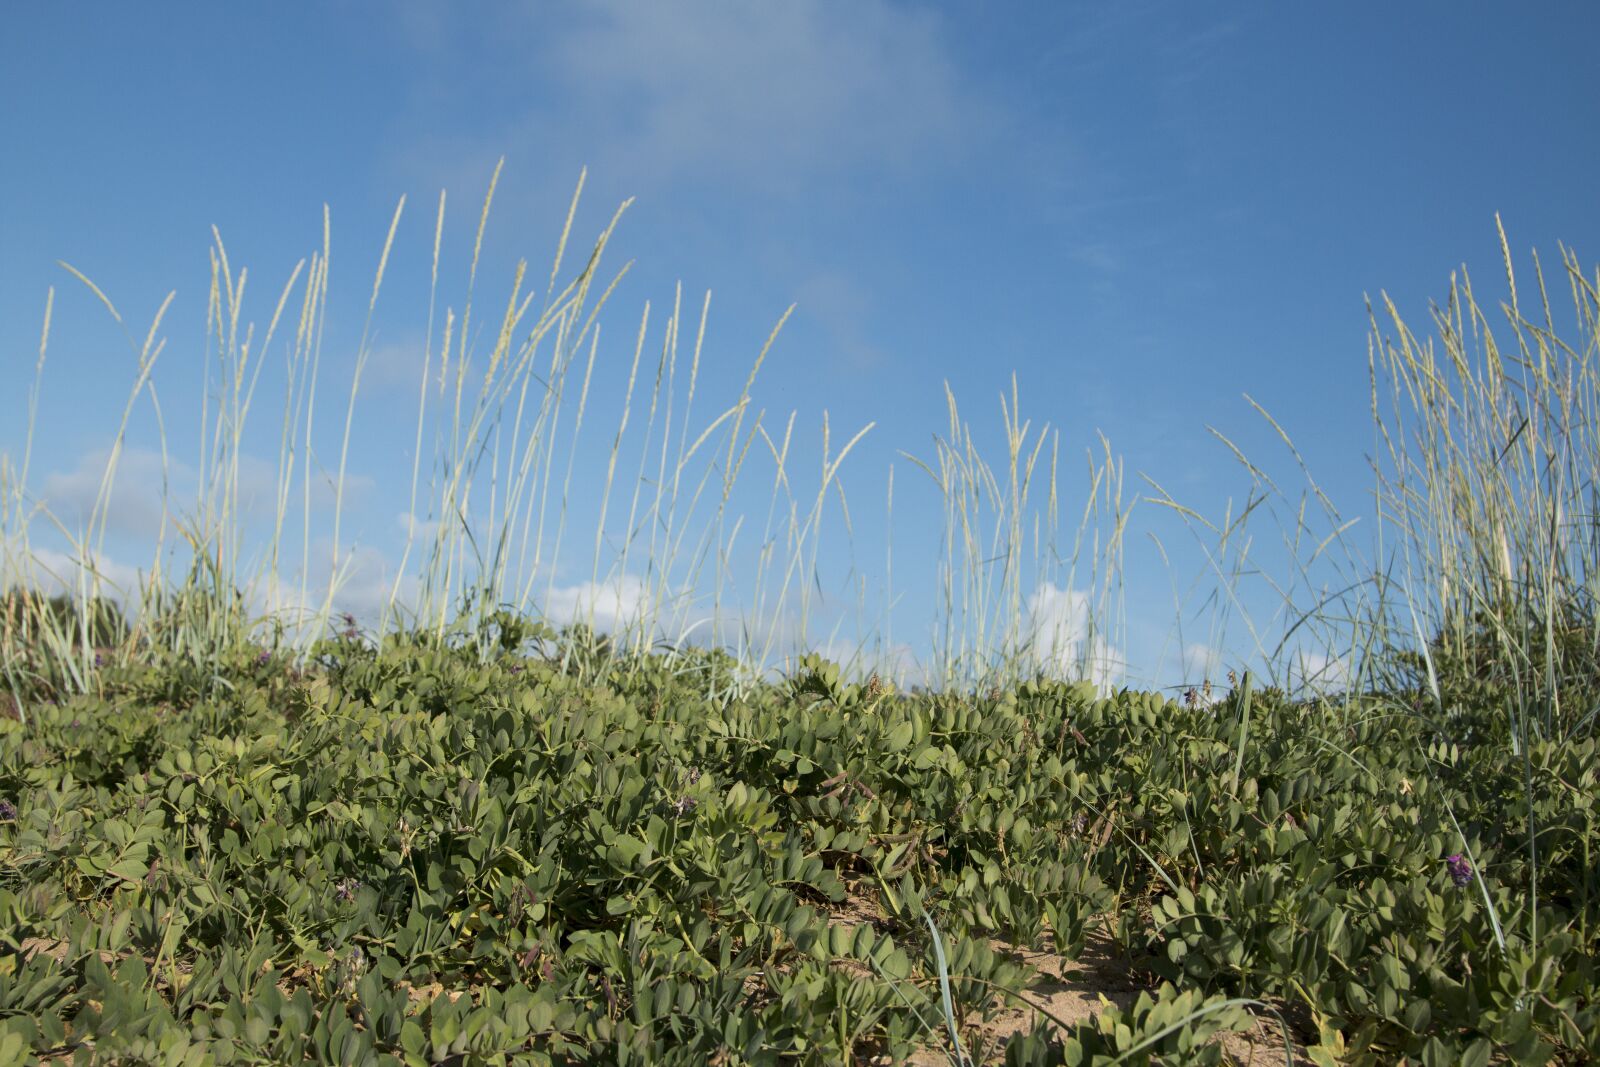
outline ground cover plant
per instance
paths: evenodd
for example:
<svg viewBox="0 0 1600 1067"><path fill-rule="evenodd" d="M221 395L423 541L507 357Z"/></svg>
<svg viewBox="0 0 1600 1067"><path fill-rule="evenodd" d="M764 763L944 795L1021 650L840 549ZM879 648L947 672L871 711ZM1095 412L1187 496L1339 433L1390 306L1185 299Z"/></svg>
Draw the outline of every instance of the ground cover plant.
<svg viewBox="0 0 1600 1067"><path fill-rule="evenodd" d="M814 660L793 678L724 702L703 695L725 660L587 664L567 656L563 638L511 642L486 664L470 642L342 637L322 643L304 671L254 646L232 650L226 695L173 706L159 666L108 670L102 695L49 703L32 726L5 722L2 1030L8 1051L107 1062L486 1062L521 1054L531 1062L895 1062L932 1047L1010 1063L1215 1062L1223 1048L1194 1040L1205 1027L1244 1028L1262 1011L1321 1062L1578 1061L1594 1054L1596 768L1593 738L1514 756L1492 700L1456 707L1449 722L1380 697L1301 704L1243 682L1213 707L1042 680L983 695L906 695L880 685L842 685L836 665ZM1029 978L1005 945L1077 955L1098 936L1156 998L1127 1015L986 1045L983 1018L1023 994ZM1521 900L1533 872L1525 841L1540 826L1538 938ZM1493 744L1458 744L1464 725Z"/></svg>
<svg viewBox="0 0 1600 1067"><path fill-rule="evenodd" d="M1252 569L1245 524L1287 501L1295 572L1282 582L1283 639L1252 623L1257 660L1193 688L1145 693L1113 685L1096 661L1095 627L1112 630L1125 509L1116 461L1091 463L1089 503L1068 552L1057 545L1055 459L1008 400L1005 460L988 466L956 412L927 472L947 502L939 655L915 686L872 663L798 654L740 620L691 642L681 627L702 577L720 604L739 520L727 504L753 447L773 459L773 513L759 562L756 606L805 613L821 517L851 446L828 450L814 497L788 466L789 439L750 410L750 377L732 405L670 431L680 309L670 315L619 560L602 560L603 508L593 575L627 576L629 551L651 559L647 615L610 629L553 624L536 610L548 504L555 553L565 522L555 433L580 366L607 229L576 279L558 292L561 253L531 328L521 272L488 358L468 358L470 304L449 313L419 396L419 446L430 401L448 409L416 584L373 621L339 614L336 580L288 598L291 513L297 483L305 498L325 258L312 260L293 343L274 534L252 567L237 509L239 455L258 364L239 310L244 286L216 245L211 312L223 378L206 437L200 506L171 518L187 555L162 554L136 589L110 589L102 573L104 514L70 539L74 569L53 588L31 539L26 470L0 466L7 587L0 608L0 1063L1198 1063L1585 1063L1599 1056L1600 633L1594 472L1600 464L1597 285L1564 255L1582 341L1560 341L1539 271L1540 316L1525 318L1506 252L1512 344L1498 344L1464 274L1437 316L1439 357L1388 307L1395 341L1372 320L1378 546L1368 558L1314 482L1297 502L1246 459L1253 495L1217 522L1155 488L1152 498L1210 537L1221 604ZM1017 617L1041 557L1077 563L1085 545L1096 608L1074 664L1030 645ZM1345 664L1336 692L1291 685L1279 656L1293 633L1317 635ZM1096 1013L1069 1013L1047 981L1088 959L1116 979ZM152 326L127 410L146 392L159 344ZM1330 588L1314 568L1338 550L1348 583ZM619 428L608 458L606 489L625 452Z"/></svg>

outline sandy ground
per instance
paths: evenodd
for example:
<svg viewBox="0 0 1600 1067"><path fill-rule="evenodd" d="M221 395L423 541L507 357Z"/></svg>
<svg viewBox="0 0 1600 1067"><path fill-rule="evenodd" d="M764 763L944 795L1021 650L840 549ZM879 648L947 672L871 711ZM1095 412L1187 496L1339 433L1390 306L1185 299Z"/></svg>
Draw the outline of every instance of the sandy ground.
<svg viewBox="0 0 1600 1067"><path fill-rule="evenodd" d="M1095 1017L1102 1008L1102 998L1121 1008L1131 1006L1145 987L1131 980L1123 963L1111 953L1106 938L1092 938L1079 959L1073 962L1051 952L1032 951L992 941L993 949L1011 954L1039 972L1023 995L1052 1015L1072 1025ZM1226 1060L1238 1065L1283 1065L1286 1061L1283 1033L1275 1017L1263 1014L1251 1032L1219 1034ZM1018 1006L990 1018L976 1027L981 1048L968 1049L977 1063L1003 1063L1005 1041L1038 1025L1057 1028L1047 1017ZM947 1067L952 1061L943 1048L927 1048L905 1061L913 1067ZM1289 1062L1296 1067L1310 1067L1302 1046L1294 1045Z"/></svg>

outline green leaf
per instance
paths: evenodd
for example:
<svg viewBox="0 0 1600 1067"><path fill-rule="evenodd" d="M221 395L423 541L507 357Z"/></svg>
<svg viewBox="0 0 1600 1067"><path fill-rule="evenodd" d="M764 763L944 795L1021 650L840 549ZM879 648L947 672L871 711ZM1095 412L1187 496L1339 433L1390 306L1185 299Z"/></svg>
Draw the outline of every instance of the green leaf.
<svg viewBox="0 0 1600 1067"><path fill-rule="evenodd" d="M149 866L144 860L126 859L111 866L106 873L132 884L141 884L149 872Z"/></svg>

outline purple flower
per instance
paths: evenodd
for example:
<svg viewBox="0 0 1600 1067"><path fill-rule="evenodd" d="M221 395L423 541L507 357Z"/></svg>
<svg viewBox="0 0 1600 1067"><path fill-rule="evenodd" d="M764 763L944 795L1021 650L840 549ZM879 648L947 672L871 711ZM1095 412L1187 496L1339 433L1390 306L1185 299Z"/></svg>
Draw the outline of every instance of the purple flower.
<svg viewBox="0 0 1600 1067"><path fill-rule="evenodd" d="M358 880L351 878L347 878L338 882L335 887L336 896L340 901L349 902L354 900L356 891L361 887L362 883Z"/></svg>
<svg viewBox="0 0 1600 1067"><path fill-rule="evenodd" d="M271 662L272 652L263 649L259 654L257 658L258 665L264 666Z"/></svg>
<svg viewBox="0 0 1600 1067"><path fill-rule="evenodd" d="M0 800L0 822L13 821L17 818L17 810L13 803L8 800Z"/></svg>
<svg viewBox="0 0 1600 1067"><path fill-rule="evenodd" d="M1456 887L1463 887L1469 884L1473 878L1473 870L1467 859L1462 854L1452 854L1446 858L1446 865L1453 883Z"/></svg>

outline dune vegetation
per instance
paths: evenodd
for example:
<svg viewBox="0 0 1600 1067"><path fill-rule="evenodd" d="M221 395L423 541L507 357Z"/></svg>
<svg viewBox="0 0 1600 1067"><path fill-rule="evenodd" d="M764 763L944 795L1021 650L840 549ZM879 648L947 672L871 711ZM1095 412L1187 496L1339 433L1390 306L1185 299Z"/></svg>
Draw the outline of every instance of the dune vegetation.
<svg viewBox="0 0 1600 1067"><path fill-rule="evenodd" d="M621 209L571 270L575 194L547 282L519 268L487 314L474 302L490 185L463 301L438 307L445 198L437 206L426 363L418 380L405 554L375 617L348 615L340 594L353 558L343 527L353 419L402 205L381 251L348 393L335 400L333 452L317 453L330 239L292 273L258 333L220 235L213 249L196 499L164 499L161 531L132 584L112 580L106 534L120 462L136 412L166 426L154 384L167 306L132 340L136 367L92 516L73 527L29 488L35 435L0 470L0 1063L1221 1063L1585 1063L1600 1058L1600 614L1600 276L1563 248L1559 268L1519 272L1503 233L1506 300L1491 314L1462 269L1421 336L1385 298L1371 308L1372 506L1346 513L1311 479L1287 488L1220 435L1252 489L1213 518L1149 480L1140 496L1104 442L1077 484L1051 430L1025 420L1012 384L1003 455L986 458L951 396L948 431L901 475L932 480L943 502L938 618L927 660L908 675L890 634L831 643L811 625L824 515L850 507L839 472L865 431L823 432L820 470L798 469L794 418L771 420L752 400L766 348L729 402L707 401L700 356L710 304L640 315L619 426L610 428L595 530L567 528L603 312L622 276L605 258ZM1270 585L1282 610L1246 625L1250 663L1171 692L1124 689L1103 656L1126 643L1121 549L1134 503L1176 517L1204 544L1218 612L1242 613L1254 526L1269 520L1293 567ZM269 514L246 516L240 487L268 361L284 396ZM1028 619L1032 591L1055 580L1084 593L1070 642L1046 641ZM590 555L589 599L554 619L554 560ZM1295 685L1292 653L1312 643L1337 684ZM47 374L54 293L46 307L32 397ZM752 479L767 493L764 515L740 506ZM602 612L604 590L626 590L630 613ZM115 300L73 271L118 322Z"/></svg>

